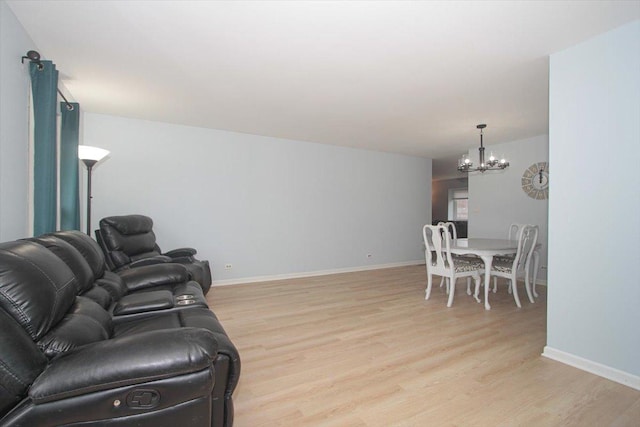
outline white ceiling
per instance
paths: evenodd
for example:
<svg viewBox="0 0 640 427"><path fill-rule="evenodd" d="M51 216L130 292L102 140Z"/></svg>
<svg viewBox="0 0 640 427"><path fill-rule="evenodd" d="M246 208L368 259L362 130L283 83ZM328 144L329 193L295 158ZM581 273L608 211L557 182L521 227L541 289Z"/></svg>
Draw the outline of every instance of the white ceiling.
<svg viewBox="0 0 640 427"><path fill-rule="evenodd" d="M640 1L442 1L415 2L281 1L7 1L9 5L32 38L42 57L56 62L64 86L85 111L300 140L439 158L457 155L478 144L477 123L488 123L484 138L487 145L531 137L548 132L548 55L640 17Z"/></svg>

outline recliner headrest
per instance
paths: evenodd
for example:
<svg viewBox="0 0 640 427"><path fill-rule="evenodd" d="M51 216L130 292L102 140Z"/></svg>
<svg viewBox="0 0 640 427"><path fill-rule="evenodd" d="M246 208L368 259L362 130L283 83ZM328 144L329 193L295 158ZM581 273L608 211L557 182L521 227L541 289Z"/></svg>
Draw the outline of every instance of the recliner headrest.
<svg viewBox="0 0 640 427"><path fill-rule="evenodd" d="M119 268L130 263L138 255L143 255L148 254L152 256L158 255L159 253L156 243L156 238L155 234L152 230L153 222L151 218L141 215L128 215L126 216L115 216L104 218L100 221L100 229L101 243L105 249L105 253L109 256L115 267Z"/></svg>
<svg viewBox="0 0 640 427"><path fill-rule="evenodd" d="M100 227L103 228L103 223L115 228L119 232L124 235L131 235L147 233L152 231L153 225L153 221L150 217L142 215L126 215L124 216L113 216L104 218L100 220Z"/></svg>

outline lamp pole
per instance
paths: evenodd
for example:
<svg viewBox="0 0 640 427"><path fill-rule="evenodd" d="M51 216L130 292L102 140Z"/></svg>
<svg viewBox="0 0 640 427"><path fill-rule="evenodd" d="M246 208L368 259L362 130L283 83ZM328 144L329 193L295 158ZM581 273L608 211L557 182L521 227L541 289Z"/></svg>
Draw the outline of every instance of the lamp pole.
<svg viewBox="0 0 640 427"><path fill-rule="evenodd" d="M93 166L97 163L97 160L89 159L81 159L87 168L88 173L87 188L88 186L87 199L87 211L86 228L86 232L90 237L91 233L91 210L92 188L92 170Z"/></svg>
<svg viewBox="0 0 640 427"><path fill-rule="evenodd" d="M88 172L87 187L87 210L86 231L87 235L91 236L91 211L92 189L92 170L95 165L109 155L109 151L101 148L83 145L78 145L78 159L82 161L86 167Z"/></svg>

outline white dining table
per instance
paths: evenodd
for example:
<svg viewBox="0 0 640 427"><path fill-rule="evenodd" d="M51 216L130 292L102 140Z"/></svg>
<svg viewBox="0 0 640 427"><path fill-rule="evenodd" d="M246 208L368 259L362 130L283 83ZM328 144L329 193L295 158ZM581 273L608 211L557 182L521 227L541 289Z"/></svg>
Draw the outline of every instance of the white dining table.
<svg viewBox="0 0 640 427"><path fill-rule="evenodd" d="M518 241L503 239L477 238L469 238L467 239L458 239L451 242L451 253L459 255L477 255L483 260L485 268L484 281L484 304L486 311L491 309L488 298L490 286L490 278L491 268L494 256L498 255L515 254L517 251ZM476 294L476 298L479 296Z"/></svg>

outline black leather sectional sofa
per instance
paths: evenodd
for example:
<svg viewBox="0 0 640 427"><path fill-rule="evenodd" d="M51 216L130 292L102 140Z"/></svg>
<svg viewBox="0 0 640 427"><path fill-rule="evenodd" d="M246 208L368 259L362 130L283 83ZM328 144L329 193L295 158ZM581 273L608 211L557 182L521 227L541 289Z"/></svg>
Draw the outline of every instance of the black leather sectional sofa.
<svg viewBox="0 0 640 427"><path fill-rule="evenodd" d="M93 239L77 231L66 231L0 244L0 426L182 426L230 427L233 423L233 395L240 373L240 359L236 349L213 312L208 308L201 285L191 280L185 265L174 263L143 266L114 273L108 269L103 252Z"/></svg>

